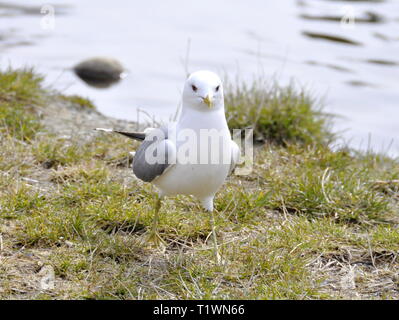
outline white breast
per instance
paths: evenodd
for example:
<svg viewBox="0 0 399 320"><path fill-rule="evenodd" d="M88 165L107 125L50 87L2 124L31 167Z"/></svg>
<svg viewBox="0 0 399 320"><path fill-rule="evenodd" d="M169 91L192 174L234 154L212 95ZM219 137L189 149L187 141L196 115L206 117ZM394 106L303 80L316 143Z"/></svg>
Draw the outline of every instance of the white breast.
<svg viewBox="0 0 399 320"><path fill-rule="evenodd" d="M177 125L177 132L185 129L189 129L196 133L197 141L197 160L201 160L200 155L209 150L208 154L213 155L217 152L219 156L215 164L209 157L205 163L187 163L183 164L178 159L176 164L155 180L153 182L163 195L175 195L180 194L193 195L199 198L206 198L214 195L222 185L226 179L230 169L231 153L231 136L227 126L223 110L209 114L204 115L200 113L194 116L190 113L190 121L185 121L184 116ZM199 141L201 137L200 132L201 129L212 129L210 128L219 130L220 135L218 140L208 140L207 146L208 150L204 150L204 144ZM179 153L179 148L183 148L184 142L176 142L177 153ZM194 123L191 119L195 119Z"/></svg>

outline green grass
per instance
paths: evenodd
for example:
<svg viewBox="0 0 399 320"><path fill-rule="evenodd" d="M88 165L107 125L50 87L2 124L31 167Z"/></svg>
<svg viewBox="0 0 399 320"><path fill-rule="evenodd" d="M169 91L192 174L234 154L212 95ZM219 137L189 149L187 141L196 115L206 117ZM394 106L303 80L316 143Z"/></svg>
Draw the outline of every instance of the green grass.
<svg viewBox="0 0 399 320"><path fill-rule="evenodd" d="M392 205L392 199L383 194L380 190L373 188L373 184L379 179L386 181L395 180L398 174L398 166L396 161L378 157L366 158L350 155L346 150L333 152L323 147L305 149L291 146L287 149L274 150L268 155L266 164L268 170L258 170L268 185L273 186L270 196L270 209L284 208L289 212L314 216L330 216L337 220L349 223L362 223L362 221L370 222L378 220L384 220L386 214L396 212Z"/></svg>
<svg viewBox="0 0 399 320"><path fill-rule="evenodd" d="M59 98L64 101L69 102L80 107L85 108L91 109L95 109L95 105L93 103L90 99L86 98L76 95L66 96L68 95L59 95Z"/></svg>
<svg viewBox="0 0 399 320"><path fill-rule="evenodd" d="M328 144L334 136L331 133L328 129L329 119L326 115L322 113L320 103L303 90L298 89L293 85L285 87L281 87L276 84L269 83L263 80L256 80L251 85L241 84L228 84L226 90L225 99L227 116L229 127L237 129L250 128L254 128L254 135L257 140L271 142L278 145L286 145L291 143L312 144Z"/></svg>
<svg viewBox="0 0 399 320"><path fill-rule="evenodd" d="M35 73L32 69L26 69L19 71L9 69L0 73L0 129L2 134L8 134L14 136L18 139L25 140L30 140L41 127L34 107L40 104L43 92L41 86L43 78Z"/></svg>
<svg viewBox="0 0 399 320"><path fill-rule="evenodd" d="M137 145L122 137L103 134L89 138L60 136L46 131L46 123L40 123L35 111L43 99L48 99L47 93L39 87L42 97L33 91L28 96L26 88L34 88L37 79L33 74L25 80L24 90L5 84L1 87L2 92L26 92L20 105L15 97L3 105L4 111L17 104L23 113L34 117L39 126L29 135L22 135L3 122L0 127L5 132L0 139L0 298L35 299L292 299L364 298L373 299L395 299L399 298L397 277L399 241L398 197L399 193L399 164L396 160L370 153L364 154L345 149L332 151L325 146L324 131L315 131L316 136L295 124L292 135L284 132L292 127L281 123L280 141L267 135L269 142L256 149L253 173L247 176L232 176L216 197L216 222L224 265L215 265L209 237L211 229L210 215L202 210L194 199L184 196L165 199L161 211L160 232L167 245L165 252L147 246L142 243L145 231L150 227L153 215L154 191L151 186L134 179L130 170L128 152ZM40 290L40 269L50 265L56 276L55 289ZM298 132L308 132L308 138L286 139ZM295 95L291 98L301 102L303 97ZM318 123L315 118L301 124ZM18 79L18 71L6 71L12 74ZM23 79L26 71L19 71Z"/></svg>

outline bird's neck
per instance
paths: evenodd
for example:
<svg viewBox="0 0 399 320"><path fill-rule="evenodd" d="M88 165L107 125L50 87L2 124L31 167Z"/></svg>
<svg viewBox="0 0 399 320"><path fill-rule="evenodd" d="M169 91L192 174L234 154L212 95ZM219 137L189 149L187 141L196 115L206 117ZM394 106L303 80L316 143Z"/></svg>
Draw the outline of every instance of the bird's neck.
<svg viewBox="0 0 399 320"><path fill-rule="evenodd" d="M181 128L204 129L212 128L221 129L228 129L228 127L224 110L224 107L212 110L200 110L185 108L183 106L182 112L180 118L177 125Z"/></svg>

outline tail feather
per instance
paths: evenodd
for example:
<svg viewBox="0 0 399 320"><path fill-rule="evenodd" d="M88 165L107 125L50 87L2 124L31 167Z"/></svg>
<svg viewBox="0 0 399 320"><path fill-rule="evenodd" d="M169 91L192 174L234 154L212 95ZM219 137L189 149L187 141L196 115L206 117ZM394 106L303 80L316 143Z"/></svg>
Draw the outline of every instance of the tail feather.
<svg viewBox="0 0 399 320"><path fill-rule="evenodd" d="M94 129L98 131L110 132L114 132L125 136L135 140L142 141L145 139L146 135L145 133L141 132L128 132L118 131L111 129L99 128Z"/></svg>

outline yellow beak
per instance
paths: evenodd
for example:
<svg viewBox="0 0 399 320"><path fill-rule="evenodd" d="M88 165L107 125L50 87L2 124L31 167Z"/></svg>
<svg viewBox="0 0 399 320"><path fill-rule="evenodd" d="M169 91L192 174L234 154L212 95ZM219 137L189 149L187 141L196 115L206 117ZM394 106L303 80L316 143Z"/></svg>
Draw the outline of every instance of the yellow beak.
<svg viewBox="0 0 399 320"><path fill-rule="evenodd" d="M210 94L208 94L203 100L206 105L210 108L212 108L213 102L212 98Z"/></svg>

